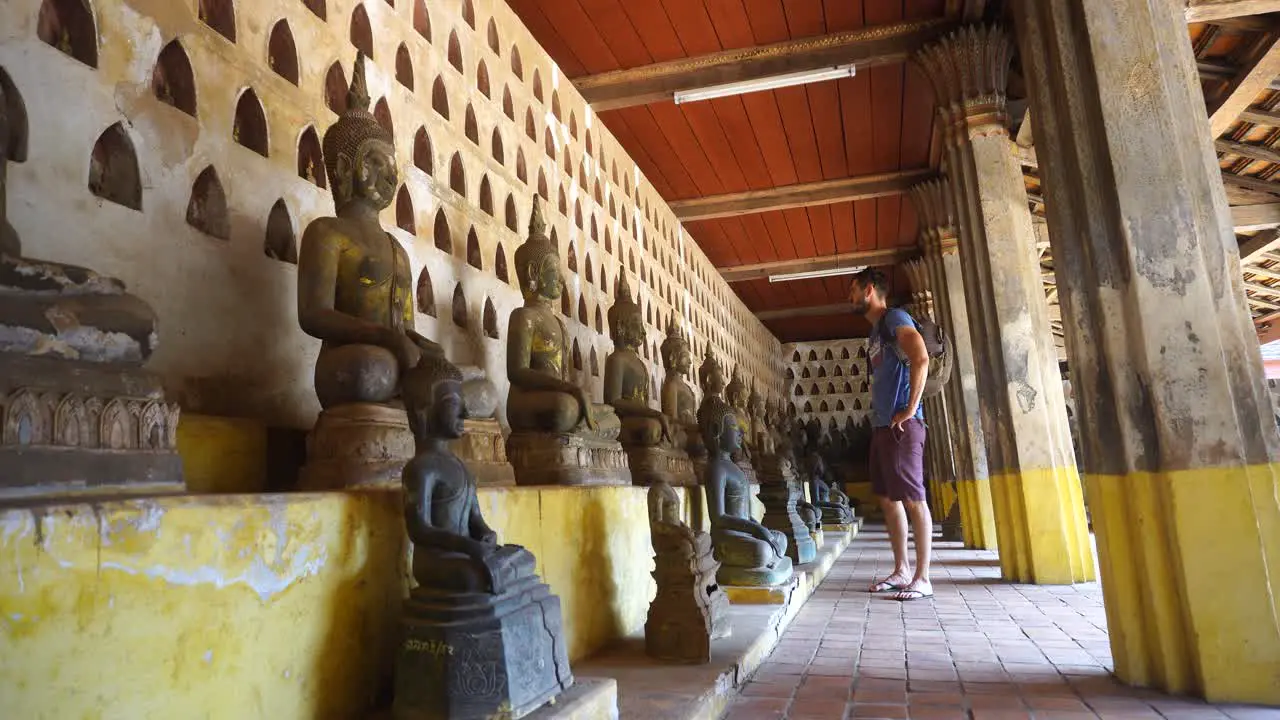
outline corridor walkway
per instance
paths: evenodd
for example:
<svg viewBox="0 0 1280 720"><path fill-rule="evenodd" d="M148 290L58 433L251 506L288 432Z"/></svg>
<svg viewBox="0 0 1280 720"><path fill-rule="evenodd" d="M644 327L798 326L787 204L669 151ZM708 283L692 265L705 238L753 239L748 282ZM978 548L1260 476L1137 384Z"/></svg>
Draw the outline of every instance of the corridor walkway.
<svg viewBox="0 0 1280 720"><path fill-rule="evenodd" d="M1002 584L995 552L965 550L959 543L935 543L934 600L903 603L865 592L873 576L885 575L893 564L883 527L867 527L844 554L727 715L728 720L883 718L919 720L993 720L1117 718L1276 720L1280 710L1214 706L1198 701L1127 688L1109 677L1111 659L1100 587L1096 584L1056 587Z"/></svg>

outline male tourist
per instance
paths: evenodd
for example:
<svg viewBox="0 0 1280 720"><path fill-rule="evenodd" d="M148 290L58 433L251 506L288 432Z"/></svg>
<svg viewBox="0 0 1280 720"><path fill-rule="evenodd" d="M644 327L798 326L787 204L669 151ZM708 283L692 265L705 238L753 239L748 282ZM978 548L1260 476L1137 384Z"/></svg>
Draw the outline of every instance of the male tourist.
<svg viewBox="0 0 1280 720"><path fill-rule="evenodd" d="M894 598L903 601L933 597L929 568L933 520L925 500L923 460L925 433L921 401L927 377L929 358L925 342L913 318L906 311L886 306L886 276L878 270L868 268L855 276L849 293L854 311L863 314L871 324L868 352L871 367L872 417L873 433L870 450L870 473L873 491L878 496L885 518L894 558L894 572L870 587L870 592L895 591ZM907 553L907 519L910 515L916 546L916 569L912 574Z"/></svg>

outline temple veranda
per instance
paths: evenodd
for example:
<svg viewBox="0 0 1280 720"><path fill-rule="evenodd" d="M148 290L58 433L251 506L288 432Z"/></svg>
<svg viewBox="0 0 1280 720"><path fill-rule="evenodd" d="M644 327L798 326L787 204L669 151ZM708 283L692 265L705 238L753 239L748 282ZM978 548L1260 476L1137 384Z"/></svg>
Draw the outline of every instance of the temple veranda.
<svg viewBox="0 0 1280 720"><path fill-rule="evenodd" d="M1088 718L1280 718L1280 409L1280 0L485 0L9 0L0 14L0 717L433 720ZM850 303L850 276L866 267L887 273L890 302L946 332L945 382L924 397L926 482L934 526L933 597L904 603L866 590L894 564L867 466L872 427L870 324Z"/></svg>

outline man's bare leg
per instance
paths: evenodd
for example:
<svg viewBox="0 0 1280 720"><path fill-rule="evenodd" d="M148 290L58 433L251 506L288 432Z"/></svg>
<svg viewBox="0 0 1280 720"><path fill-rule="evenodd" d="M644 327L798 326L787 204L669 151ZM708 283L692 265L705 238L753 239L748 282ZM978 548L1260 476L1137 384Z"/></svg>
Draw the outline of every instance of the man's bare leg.
<svg viewBox="0 0 1280 720"><path fill-rule="evenodd" d="M916 569L910 583L897 594L898 599L915 599L919 596L931 596L933 592L929 572L930 567L933 520L926 501L906 501L906 513L910 516L916 548Z"/></svg>
<svg viewBox="0 0 1280 720"><path fill-rule="evenodd" d="M907 543L907 515L901 502L883 496L879 498L883 512L894 558L894 572L884 579L874 584L871 589L872 592L882 591L886 589L895 589L906 586L911 580L912 574L908 558Z"/></svg>

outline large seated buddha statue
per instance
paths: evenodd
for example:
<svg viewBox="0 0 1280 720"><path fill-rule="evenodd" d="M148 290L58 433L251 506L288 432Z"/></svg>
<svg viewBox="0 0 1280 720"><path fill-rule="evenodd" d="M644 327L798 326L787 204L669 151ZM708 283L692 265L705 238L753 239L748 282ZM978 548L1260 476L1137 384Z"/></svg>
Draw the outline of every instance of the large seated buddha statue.
<svg viewBox="0 0 1280 720"><path fill-rule="evenodd" d="M508 440L508 455L515 469L517 484L618 484L630 482L625 456L617 440L622 426L612 406L591 403L586 389L568 379L569 334L555 307L563 289L557 248L547 237L539 198L535 196L527 240L515 252L516 272L525 303L511 313L508 329L507 368L510 387L506 412L512 432Z"/></svg>
<svg viewBox="0 0 1280 720"><path fill-rule="evenodd" d="M182 492L186 488L175 441L180 408L166 401L160 378L142 369L158 344L157 315L144 300L127 292L124 282L84 267L24 257L21 239L7 216L8 163L26 161L29 131L24 101L8 74L0 67L0 429L0 501L9 496L29 498L74 493L79 496Z"/></svg>
<svg viewBox="0 0 1280 720"><path fill-rule="evenodd" d="M687 379L692 367L692 355L688 341L673 318L668 325L666 337L660 348L666 372L661 389L662 410L672 424L677 447L683 447L692 459L699 460L705 457L706 452L697 423L697 401L692 387Z"/></svg>
<svg viewBox="0 0 1280 720"><path fill-rule="evenodd" d="M743 433L736 411L717 393L705 396L699 411L699 420L708 454L703 481L713 542L722 567L716 575L722 584L732 586L777 586L789 581L793 573L793 562L787 555L787 539L783 533L766 527L752 518L750 512L750 486L741 468L730 458L741 446Z"/></svg>
<svg viewBox="0 0 1280 720"><path fill-rule="evenodd" d="M416 451L401 473L405 526L413 546L412 571L416 584L401 613L402 636L396 675L394 717L494 718L505 712L517 718L548 702L572 684L559 600L535 573L536 558L521 546L498 544L496 532L485 523L478 502L475 478L449 446L462 435L465 412L460 371L439 354L424 354L414 367L402 373L403 397Z"/></svg>

